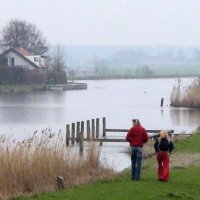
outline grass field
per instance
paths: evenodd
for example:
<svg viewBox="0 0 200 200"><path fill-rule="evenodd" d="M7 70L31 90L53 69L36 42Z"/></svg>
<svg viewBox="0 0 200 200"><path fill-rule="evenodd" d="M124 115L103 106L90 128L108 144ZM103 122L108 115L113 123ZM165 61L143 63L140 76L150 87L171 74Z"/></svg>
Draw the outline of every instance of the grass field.
<svg viewBox="0 0 200 200"><path fill-rule="evenodd" d="M165 183L157 181L157 176L156 161L155 157L145 160L143 164L142 177L140 181L132 181L130 178L129 170L123 173L116 177L111 178L91 184L81 185L68 190L60 191L38 195L28 198L15 198L15 200L34 200L90 200L129 200L133 199L140 200L167 200L171 199L184 200L199 200L200 198L200 133L199 133L184 139L182 139L175 142L175 150L171 157L171 175L170 181Z"/></svg>
<svg viewBox="0 0 200 200"><path fill-rule="evenodd" d="M62 200L94 200L92 199L101 200L129 200L133 199L142 200L153 200L158 199L167 200L169 199L196 200L200 199L200 192L199 188L200 184L199 167L191 167L186 169L182 168L173 168L171 175L172 177L169 183L161 183L156 180L156 170L149 169L143 170L143 176L142 180L138 182L134 182L129 179L129 174L116 178L112 180L102 181L94 184L77 187L67 191L50 193L37 196L38 195L26 199L49 200L57 199Z"/></svg>

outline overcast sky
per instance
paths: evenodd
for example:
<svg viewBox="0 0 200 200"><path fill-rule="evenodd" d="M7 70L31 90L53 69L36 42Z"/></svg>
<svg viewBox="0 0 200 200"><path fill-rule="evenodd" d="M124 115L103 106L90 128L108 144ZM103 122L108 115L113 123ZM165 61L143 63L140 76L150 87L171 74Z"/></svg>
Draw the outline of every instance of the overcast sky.
<svg viewBox="0 0 200 200"><path fill-rule="evenodd" d="M165 45L200 46L200 0L0 0L0 28L6 25L9 20L14 18L23 19L36 25L51 44L59 43L69 45L155 45Z"/></svg>

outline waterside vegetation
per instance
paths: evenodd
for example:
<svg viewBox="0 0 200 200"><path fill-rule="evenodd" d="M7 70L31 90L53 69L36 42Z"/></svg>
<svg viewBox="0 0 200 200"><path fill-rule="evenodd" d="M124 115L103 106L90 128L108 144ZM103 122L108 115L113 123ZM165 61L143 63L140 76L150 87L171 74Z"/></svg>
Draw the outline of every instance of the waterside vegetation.
<svg viewBox="0 0 200 200"><path fill-rule="evenodd" d="M62 200L66 199L71 200L75 199L84 200L91 200L95 199L99 200L103 199L108 200L129 200L133 199L142 200L147 199L151 200L156 199L160 199L167 200L174 199L189 200L187 199L196 200L200 200L200 189L199 191L200 183L199 171L200 169L200 132L198 129L197 133L191 136L187 136L175 141L175 149L171 156L171 177L170 181L165 183L157 181L157 177L156 160L155 156L147 159L144 162L142 173L142 179L139 181L132 181L130 178L130 169L126 170L117 176L109 178L89 184L83 185L59 192L44 193L40 195L36 195L30 198L18 198L14 200L29 200L33 199L38 200Z"/></svg>
<svg viewBox="0 0 200 200"><path fill-rule="evenodd" d="M90 146L84 156L80 156L78 151L73 148L67 148L60 132L57 134L52 134L49 129L42 130L41 136L36 131L33 136L22 141L16 141L15 139L2 136L1 135L0 142L0 199L8 199L20 196L32 195L45 192L55 191L57 189L56 178L61 175L65 181L65 187L68 188L78 185L96 181L103 178L112 176L115 174L113 170L101 164L99 159L100 151L93 145Z"/></svg>
<svg viewBox="0 0 200 200"><path fill-rule="evenodd" d="M192 83L187 87L186 88L182 88L181 81L180 79L178 80L177 85L175 85L172 91L171 98L171 106L178 107L196 108L200 108L200 78L195 78Z"/></svg>

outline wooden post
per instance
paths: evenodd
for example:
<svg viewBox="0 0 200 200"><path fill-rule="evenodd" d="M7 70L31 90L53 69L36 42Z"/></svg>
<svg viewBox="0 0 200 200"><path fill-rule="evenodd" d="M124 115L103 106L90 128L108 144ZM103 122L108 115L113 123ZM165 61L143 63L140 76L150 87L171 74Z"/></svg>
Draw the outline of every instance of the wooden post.
<svg viewBox="0 0 200 200"><path fill-rule="evenodd" d="M72 123L71 132L71 137L72 141L71 142L73 145L75 142L75 123Z"/></svg>
<svg viewBox="0 0 200 200"><path fill-rule="evenodd" d="M84 136L84 121L81 121L81 134L82 132Z"/></svg>
<svg viewBox="0 0 200 200"><path fill-rule="evenodd" d="M58 190L60 190L65 189L64 180L64 178L60 176L58 176L57 179L57 186Z"/></svg>
<svg viewBox="0 0 200 200"><path fill-rule="evenodd" d="M77 122L76 131L76 142L79 142L80 140L80 133L79 135L80 129L80 122Z"/></svg>
<svg viewBox="0 0 200 200"><path fill-rule="evenodd" d="M96 118L96 138L99 138L99 118Z"/></svg>
<svg viewBox="0 0 200 200"><path fill-rule="evenodd" d="M90 140L90 120L87 120L87 139Z"/></svg>
<svg viewBox="0 0 200 200"><path fill-rule="evenodd" d="M70 125L68 123L66 126L66 146L70 146L69 145L70 131Z"/></svg>
<svg viewBox="0 0 200 200"><path fill-rule="evenodd" d="M92 119L92 139L96 138L95 137L95 121L96 120Z"/></svg>
<svg viewBox="0 0 200 200"><path fill-rule="evenodd" d="M80 148L80 155L84 154L83 153L83 146L84 132L84 121L81 121L81 125L80 138L80 144L79 142Z"/></svg>
<svg viewBox="0 0 200 200"><path fill-rule="evenodd" d="M106 119L107 118L103 117L103 137L106 137Z"/></svg>
<svg viewBox="0 0 200 200"><path fill-rule="evenodd" d="M161 98L161 107L163 107L164 99L165 98Z"/></svg>

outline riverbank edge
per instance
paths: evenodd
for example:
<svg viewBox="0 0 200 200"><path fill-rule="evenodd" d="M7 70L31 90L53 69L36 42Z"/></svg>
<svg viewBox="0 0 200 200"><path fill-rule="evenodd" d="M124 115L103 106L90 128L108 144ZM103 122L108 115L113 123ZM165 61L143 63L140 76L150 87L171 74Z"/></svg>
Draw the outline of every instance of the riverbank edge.
<svg viewBox="0 0 200 200"><path fill-rule="evenodd" d="M165 186L162 184L166 184L167 189L172 192L168 193L170 199L171 199L171 195L176 196L180 196L182 195L186 197L186 199L191 195L186 192L182 194L174 188L177 181L181 190L182 188L181 184L183 184L183 188L188 185L183 182L186 180L185 173L190 174L189 172L193 170L198 172L200 169L200 162L195 166L193 162L188 165L185 165L179 161L176 157L177 153L178 154L187 152L188 156L192 157L194 155L194 151L200 155L200 147L196 147L199 149L193 149L200 139L200 132L198 129L193 135L183 138L175 140L175 152L173 152L173 157L170 163L174 161L182 165L172 165L173 180L167 183L161 183L156 180L156 166L154 154L146 159L145 159L143 167L143 173L142 171L143 176L141 180L137 184L141 184L141 189L137 192L142 194L145 186L146 188L146 183L148 183L148 187L151 187L150 182L152 182L153 188L158 187L156 196L162 196L163 191L158 188ZM127 185L130 184L136 184L130 180L130 169L126 169L122 172L118 173L118 176L108 178L104 180L100 180L94 183L90 183L85 185L81 185L74 188L68 189L61 191L46 193L38 195L35 195L31 197L21 198L16 198L16 200L25 200L32 199L41 200L50 199L48 200L54 199L59 200L66 199L74 199L77 193L80 191L78 198L80 200L86 200L85 196L87 196L84 192L88 191L95 190L99 187L98 191L101 193L99 195L102 195L102 190L100 187L104 184L108 184L112 188L120 187L118 183L123 182ZM104 199L114 200L114 198L108 196L113 194L108 194ZM123 188L117 188L118 192L124 193ZM199 185L195 185L197 188L200 187L200 181L198 181L193 184L199 184ZM183 145L188 144L185 149ZM177 176L180 178L176 180ZM192 138L194 136L197 138ZM193 141L191 144L191 139ZM148 177L145 179L146 175ZM98 195L96 192L95 195ZM182 181L181 176L183 179ZM187 160L187 158L184 159ZM139 185L134 185L137 186ZM195 195L194 198L195 200Z"/></svg>
<svg viewBox="0 0 200 200"><path fill-rule="evenodd" d="M87 83L83 83L77 82L76 81L98 80L117 80L136 79L134 80L141 79L156 79L179 78L194 78L199 76L192 74L190 75L182 76L184 75L178 76L180 75L168 76L142 76L138 77L132 76L108 76L88 77L79 77L73 78L73 80L61 85L62 84L42 84L36 85L10 84L0 84L0 94L17 94L33 92L38 91L42 91L63 90L78 90L87 89Z"/></svg>
<svg viewBox="0 0 200 200"><path fill-rule="evenodd" d="M42 85L44 84L40 85L0 85L0 94L17 94L33 92L38 91L44 91L61 90L78 90L87 89L87 85L86 83L70 82L66 84L52 84L46 85L48 84Z"/></svg>

